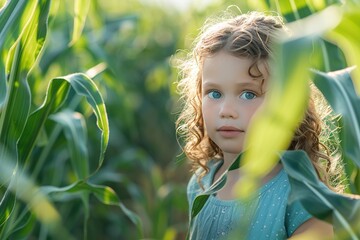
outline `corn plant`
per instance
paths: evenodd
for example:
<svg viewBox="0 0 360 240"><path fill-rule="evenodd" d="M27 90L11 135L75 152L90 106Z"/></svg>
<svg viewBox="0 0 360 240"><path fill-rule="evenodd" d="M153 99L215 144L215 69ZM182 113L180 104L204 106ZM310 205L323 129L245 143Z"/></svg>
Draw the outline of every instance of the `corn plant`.
<svg viewBox="0 0 360 240"><path fill-rule="evenodd" d="M49 234L58 239L75 239L70 229L63 223L72 219L63 219L69 202L78 200L83 216L83 238L87 239L87 223L90 213L90 198L92 194L103 204L118 206L136 225L140 231L140 219L120 202L116 194L110 187L93 184L90 180L102 166L109 137L109 129L108 118L103 98L95 82L84 73L75 73L50 79L42 104L38 107L33 101L35 91L29 81L32 71L37 65L45 46L49 28L48 22L50 9L60 2L46 0L8 0L0 10L0 166L0 239L19 239L31 236L44 240ZM84 115L76 110L79 103L84 100L96 118L96 126L100 132L98 150L99 154L95 170L91 170L87 142L87 129ZM74 10L75 14L72 39L68 47L74 45L81 36L90 2L78 0L74 2ZM57 145L62 138L65 142L66 148L54 155L49 153L57 150ZM51 171L43 171L44 167L50 167Z"/></svg>

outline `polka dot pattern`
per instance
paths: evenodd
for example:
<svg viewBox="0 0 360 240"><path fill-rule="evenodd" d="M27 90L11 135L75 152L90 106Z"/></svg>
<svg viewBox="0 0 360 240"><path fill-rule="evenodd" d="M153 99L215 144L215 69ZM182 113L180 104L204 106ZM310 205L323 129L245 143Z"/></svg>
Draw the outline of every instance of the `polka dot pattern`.
<svg viewBox="0 0 360 240"><path fill-rule="evenodd" d="M284 170L281 170L274 178L260 188L257 194L252 197L248 202L241 202L238 200L223 200L219 199L215 196L210 196L200 213L195 217L190 233L191 239L227 239L231 236L240 236L249 239L287 239L300 225L311 217L302 207L299 203L295 203L288 205L287 201L290 190L290 186L288 178ZM194 175L188 184L188 198L190 205L197 195L202 192ZM220 161L209 163L210 171L203 179L204 188L208 188L211 185L214 174L221 165Z"/></svg>

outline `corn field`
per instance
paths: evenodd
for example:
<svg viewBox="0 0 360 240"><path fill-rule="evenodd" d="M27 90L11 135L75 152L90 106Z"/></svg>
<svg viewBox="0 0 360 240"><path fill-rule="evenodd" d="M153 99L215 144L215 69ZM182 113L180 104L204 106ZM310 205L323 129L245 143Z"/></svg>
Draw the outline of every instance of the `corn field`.
<svg viewBox="0 0 360 240"><path fill-rule="evenodd" d="M185 54L178 49L189 49L193 39L207 17L223 11L229 6L236 11L275 11L281 14L293 34L276 43L276 58L272 70L275 75L267 110L260 113L250 132L249 141L252 146L259 146L245 153L242 161L248 162L243 183L256 187L256 182L277 160L278 152L290 143L293 132L303 115L307 103L309 81L313 82L332 109L332 114L339 117L328 119L328 125L338 131L325 140L341 145L336 153L341 156L345 194L339 194L323 189L307 156L302 152L285 152L282 162L291 182L291 201L299 200L309 213L334 225L336 239L360 239L360 17L360 1L320 0L281 0L237 1L214 0L201 7L192 2L185 12L165 6L155 1L45 0L0 0L0 239L185 239L189 222L186 185L190 175L188 166L177 141L174 124L179 107L176 90L177 70L172 64L177 55ZM207 199L198 199L199 210Z"/></svg>

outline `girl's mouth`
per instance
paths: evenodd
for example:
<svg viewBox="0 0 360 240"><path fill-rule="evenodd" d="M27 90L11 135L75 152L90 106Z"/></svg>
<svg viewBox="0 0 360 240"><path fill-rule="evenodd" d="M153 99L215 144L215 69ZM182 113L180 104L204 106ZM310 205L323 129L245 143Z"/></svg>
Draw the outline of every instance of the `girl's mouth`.
<svg viewBox="0 0 360 240"><path fill-rule="evenodd" d="M228 138L232 138L237 136L242 133L244 133L244 131L238 128L230 126L223 126L219 128L218 127L217 132L223 137Z"/></svg>

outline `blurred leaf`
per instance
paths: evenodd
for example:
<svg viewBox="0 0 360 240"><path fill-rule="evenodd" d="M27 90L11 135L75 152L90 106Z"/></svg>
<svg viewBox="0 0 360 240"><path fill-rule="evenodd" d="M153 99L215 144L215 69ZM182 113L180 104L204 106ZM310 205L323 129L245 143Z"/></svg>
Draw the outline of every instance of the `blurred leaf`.
<svg viewBox="0 0 360 240"><path fill-rule="evenodd" d="M339 25L328 34L329 38L337 43L344 52L349 64L359 66L353 70L353 76L355 88L358 94L360 94L360 57L360 44L359 46L360 38L360 34L358 34L360 31L360 4L358 3L353 5L349 3L344 13L341 21Z"/></svg>
<svg viewBox="0 0 360 240"><path fill-rule="evenodd" d="M304 0L296 1L289 0L287 1L281 0L283 1L276 0L277 11L283 15L287 21L287 22L291 22L305 17L311 14L311 11L308 5L308 1Z"/></svg>
<svg viewBox="0 0 360 240"><path fill-rule="evenodd" d="M269 81L270 89L267 93L267 100L263 103L263 107L258 113L252 122L248 131L247 140L244 155L242 162L244 171L244 177L238 184L243 187L237 188L239 196L246 197L257 188L258 179L272 169L278 160L278 152L287 148L293 136L293 133L302 119L306 108L309 94L309 75L307 69L309 62L307 61L311 44L311 38L306 37L285 42L277 49L278 56L275 64L271 65L273 67L272 76ZM292 114L288 113L288 109L292 109Z"/></svg>
<svg viewBox="0 0 360 240"><path fill-rule="evenodd" d="M130 210L126 208L126 206L122 204L115 192L109 187L99 185L95 185L84 181L78 181L73 184L66 187L60 188L52 186L43 186L41 191L47 195L62 195L72 193L78 193L84 191L94 194L98 200L107 205L117 206L121 208L125 215L129 217L129 218L136 226L139 232L139 235L142 236L142 222L140 218L134 213Z"/></svg>
<svg viewBox="0 0 360 240"><path fill-rule="evenodd" d="M330 0L332 1L324 0L315 0L311 1L305 0L262 0L256 1L248 0L248 5L254 10L263 11L267 12L268 11L274 11L280 14L285 18L286 22L294 22L301 19L305 18L332 5L343 3L341 0Z"/></svg>
<svg viewBox="0 0 360 240"><path fill-rule="evenodd" d="M2 227L2 226L9 218L14 208L16 201L15 195L11 193L9 188L5 188L1 187L0 190L1 197L0 202L0 231ZM10 184L14 184L15 183L11 180L7 180L9 179L5 180L10 182ZM2 180L0 183L2 185L4 184L3 179L0 180Z"/></svg>
<svg viewBox="0 0 360 240"><path fill-rule="evenodd" d="M33 230L34 227L36 222L36 217L32 212L26 211L24 215L25 216L19 216L18 222L15 223L16 227L11 234L11 239L26 239Z"/></svg>
<svg viewBox="0 0 360 240"><path fill-rule="evenodd" d="M341 49L336 45L322 38L319 38L315 45L315 50L317 49L322 61L321 65L316 65L314 68L325 72L334 71L346 68L347 66L345 57ZM315 55L317 54L316 52Z"/></svg>
<svg viewBox="0 0 360 240"><path fill-rule="evenodd" d="M67 230L63 228L60 216L58 212L47 198L39 189L30 178L20 171L12 158L6 155L2 160L2 164L0 170L0 184L7 184L7 190L11 192L16 198L21 200L27 203L27 207L32 213L36 215L37 219L46 226L56 239L72 239ZM20 220L17 227L21 227L18 225L24 225L24 227L31 227L32 221L28 221L26 215L24 220ZM12 229L12 226L4 232L0 232L1 234L10 235L14 230L18 232L19 228ZM11 174L11 182L7 181L3 176L7 176L7 175ZM0 207L3 208L4 207L1 203Z"/></svg>
<svg viewBox="0 0 360 240"><path fill-rule="evenodd" d="M87 144L87 132L85 122L83 116L79 113L73 112L69 110L64 110L49 117L54 120L62 126L64 130L70 155L72 165L78 180L87 178L89 175L89 167L88 163L89 161L88 157Z"/></svg>
<svg viewBox="0 0 360 240"><path fill-rule="evenodd" d="M274 59L271 63L270 68L269 90L267 91L266 98L261 108L254 117L248 130L243 161L244 176L238 184L238 195L245 198L257 188L259 179L271 170L278 160L278 152L287 149L299 124L303 119L309 97L309 84L310 74L308 70L310 66L309 56L311 56L314 38L321 34L338 23L340 16L340 9L337 7L330 7L308 18L288 24L292 36L283 36L281 40L277 44L273 46L274 54ZM322 25L314 24L323 21L331 15L333 16L331 20L325 22ZM291 114L288 113L291 108Z"/></svg>
<svg viewBox="0 0 360 240"><path fill-rule="evenodd" d="M334 224L335 232L337 239L360 239L360 196L348 196L337 194L330 190L318 179L317 174L312 164L307 155L304 151L287 151L282 155L281 159L283 166L289 177L289 180L291 184L291 191L289 199L290 203L294 201L299 201L309 213L318 218Z"/></svg>
<svg viewBox="0 0 360 240"><path fill-rule="evenodd" d="M91 0L75 0L74 3L74 15L75 13L74 20L74 25L72 39L69 45L71 46L72 45L76 43L79 38L80 38L84 27L86 22L86 18L90 7Z"/></svg>

